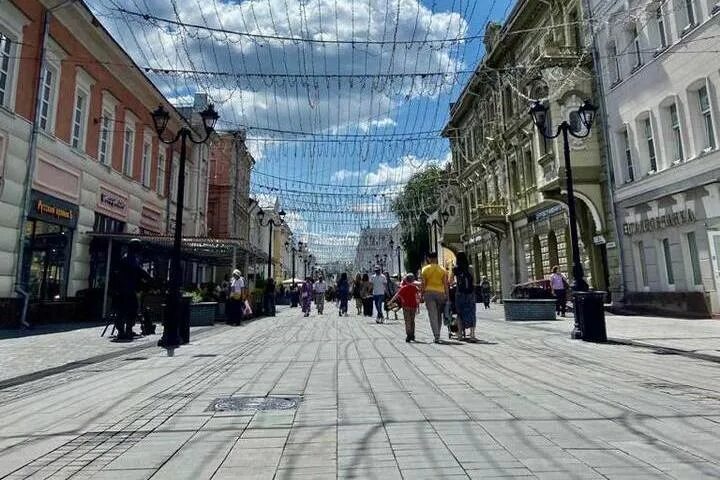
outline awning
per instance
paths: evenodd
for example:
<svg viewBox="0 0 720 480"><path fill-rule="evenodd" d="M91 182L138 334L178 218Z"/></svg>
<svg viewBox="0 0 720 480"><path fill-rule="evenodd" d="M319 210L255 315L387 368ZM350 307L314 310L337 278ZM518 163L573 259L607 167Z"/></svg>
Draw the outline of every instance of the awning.
<svg viewBox="0 0 720 480"><path fill-rule="evenodd" d="M248 255L251 262L267 262L267 254L257 247L251 245L245 239L197 237L182 237L181 253L184 260L195 261L212 265L231 265L234 256ZM92 238L105 239L111 239L113 243L126 244L133 239L139 239L144 250L155 252L160 255L169 254L173 247L174 237L169 235L157 235L122 233L108 233L88 232L87 235Z"/></svg>

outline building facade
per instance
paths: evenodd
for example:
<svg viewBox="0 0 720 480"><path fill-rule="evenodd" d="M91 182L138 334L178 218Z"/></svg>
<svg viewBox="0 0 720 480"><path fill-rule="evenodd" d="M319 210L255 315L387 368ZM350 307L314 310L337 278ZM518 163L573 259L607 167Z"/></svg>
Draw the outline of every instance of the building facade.
<svg viewBox="0 0 720 480"><path fill-rule="evenodd" d="M628 2L591 0L590 17L608 20L597 24L595 43L605 106L608 144L614 173L614 197L620 230L626 291L624 308L673 314L682 313L704 316L720 312L720 167L720 95L720 54L717 49L720 32L720 5L714 0L694 0L661 2L642 0Z"/></svg>
<svg viewBox="0 0 720 480"><path fill-rule="evenodd" d="M541 100L548 109L548 134L554 134L558 124L574 116L585 99L595 97L592 62L579 1L555 1L519 0L504 25L489 24L486 30L486 54L458 100L451 108L450 121L443 132L451 141L453 174L457 180L463 232L461 245L468 255L477 277L487 276L496 291L507 298L515 285L546 280L555 265L569 275L573 274L565 188L566 179L562 138L546 139L537 131L528 112L532 100ZM572 160L582 259L587 280L594 289L611 291L616 298L620 289L618 252L611 198L599 129L595 127L585 139L571 139L570 152Z"/></svg>
<svg viewBox="0 0 720 480"><path fill-rule="evenodd" d="M93 233L127 233L166 234L176 188L178 151L158 141L149 113L161 103L171 111L168 135L183 125L181 115L148 80L82 2L71 2L49 12L44 2L37 0L0 2L0 170L2 177L0 191L0 297L8 299L24 291L33 302L59 302L89 287L103 287L106 250L92 237ZM187 192L186 234L203 233L206 183L202 182L203 149L189 148L188 172ZM46 14L48 18L47 32L42 33Z"/></svg>
<svg viewBox="0 0 720 480"><path fill-rule="evenodd" d="M372 272L373 268L378 265L386 269L390 268L390 263L397 254L391 248L390 241L395 242L392 228L384 228L362 227L360 233L354 261L355 270L359 272Z"/></svg>

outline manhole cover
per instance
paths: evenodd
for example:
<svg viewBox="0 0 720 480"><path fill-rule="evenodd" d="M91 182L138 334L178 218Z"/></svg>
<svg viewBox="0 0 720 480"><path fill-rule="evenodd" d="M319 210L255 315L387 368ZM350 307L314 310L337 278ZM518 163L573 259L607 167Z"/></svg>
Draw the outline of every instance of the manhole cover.
<svg viewBox="0 0 720 480"><path fill-rule="evenodd" d="M193 355L194 358L210 358L217 357L217 355L215 354L196 354L198 355Z"/></svg>
<svg viewBox="0 0 720 480"><path fill-rule="evenodd" d="M205 411L231 411L254 410L258 411L279 410L288 410L296 408L300 400L300 397L221 397L213 400Z"/></svg>

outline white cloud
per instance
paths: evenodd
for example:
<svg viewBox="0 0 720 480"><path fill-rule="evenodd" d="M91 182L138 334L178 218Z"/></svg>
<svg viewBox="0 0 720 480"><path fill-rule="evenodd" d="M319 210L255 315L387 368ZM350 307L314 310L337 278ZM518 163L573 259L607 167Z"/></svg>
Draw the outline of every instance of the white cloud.
<svg viewBox="0 0 720 480"><path fill-rule="evenodd" d="M352 179L359 178L362 172L358 171L354 171L342 169L333 173L331 177L331 182L341 182Z"/></svg>
<svg viewBox="0 0 720 480"><path fill-rule="evenodd" d="M397 126L397 122L391 118L387 117L378 120L374 120L367 122L361 122L358 127L364 132L368 132L373 127L381 128L385 128Z"/></svg>
<svg viewBox="0 0 720 480"><path fill-rule="evenodd" d="M424 159L418 158L413 155L404 156L397 165L392 166L386 163L381 163L375 171L369 172L365 175L365 184L369 186L380 186L387 185L392 186L398 184L405 184L410 178L414 174L430 165L435 165L443 167L451 160L451 155L449 152L443 159Z"/></svg>

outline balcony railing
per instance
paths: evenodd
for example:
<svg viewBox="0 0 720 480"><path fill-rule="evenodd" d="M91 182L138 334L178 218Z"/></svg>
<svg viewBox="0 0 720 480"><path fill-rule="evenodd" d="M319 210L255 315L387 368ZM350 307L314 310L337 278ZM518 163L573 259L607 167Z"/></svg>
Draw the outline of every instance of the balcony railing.
<svg viewBox="0 0 720 480"><path fill-rule="evenodd" d="M508 211L506 204L486 204L484 205L480 205L475 208L473 214L473 224L479 224L485 222L502 219L503 221Z"/></svg>

